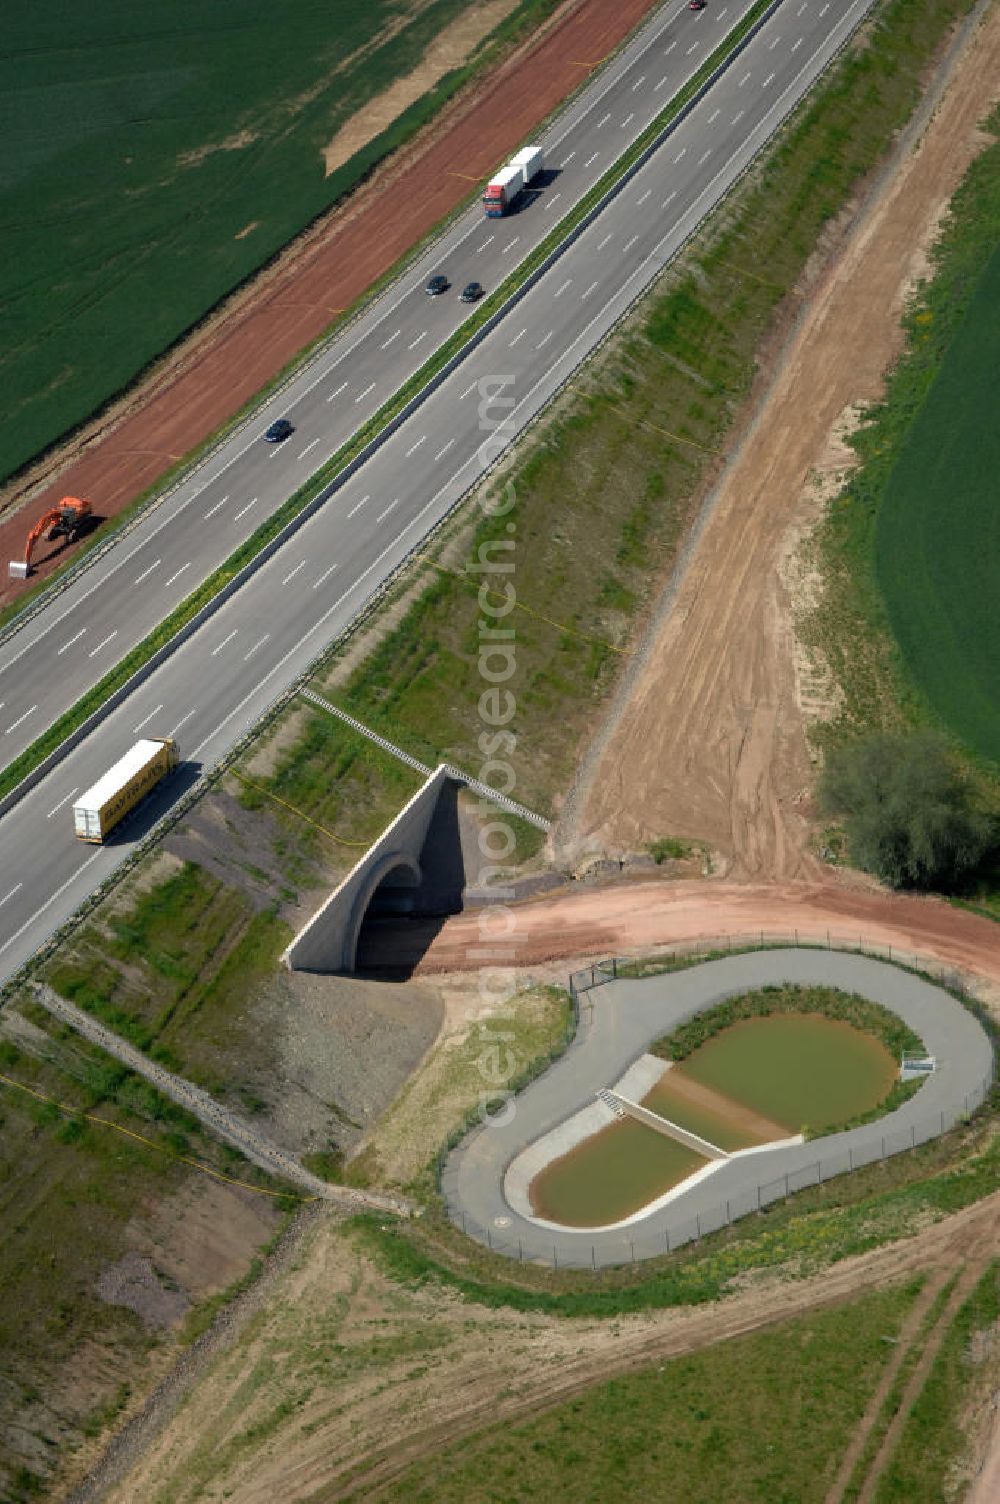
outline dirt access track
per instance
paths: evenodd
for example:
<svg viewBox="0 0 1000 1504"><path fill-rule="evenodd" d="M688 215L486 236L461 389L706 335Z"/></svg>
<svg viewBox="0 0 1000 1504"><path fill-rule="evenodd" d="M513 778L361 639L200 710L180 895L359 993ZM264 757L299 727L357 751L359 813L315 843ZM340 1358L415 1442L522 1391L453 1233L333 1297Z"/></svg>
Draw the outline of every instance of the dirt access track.
<svg viewBox="0 0 1000 1504"><path fill-rule="evenodd" d="M652 880L598 886L515 905L506 911L508 927L496 948L504 951L504 964L521 969L559 960L598 960L616 955L654 954L658 948L717 940L797 937L804 941L887 948L961 971L982 981L989 993L1000 1002L1000 924L937 899L853 890L830 883L741 884L693 880L678 883ZM479 913L472 911L447 920L429 944L416 969L421 973L471 971L481 967Z"/></svg>
<svg viewBox="0 0 1000 1504"><path fill-rule="evenodd" d="M44 467L54 479L0 525L0 561L20 556L28 527L64 494L86 497L102 519L114 516L231 417L440 222L464 199L473 181L482 178L563 101L599 63L625 39L654 4L654 0L569 0L533 43L517 51L490 79L478 82L449 114L447 127L432 126L370 185L331 213L321 230L290 250L285 264L211 331L188 342L158 375L136 390L135 398ZM36 580L64 562L70 550L63 549L36 564ZM0 606L25 591L23 582L0 580Z"/></svg>

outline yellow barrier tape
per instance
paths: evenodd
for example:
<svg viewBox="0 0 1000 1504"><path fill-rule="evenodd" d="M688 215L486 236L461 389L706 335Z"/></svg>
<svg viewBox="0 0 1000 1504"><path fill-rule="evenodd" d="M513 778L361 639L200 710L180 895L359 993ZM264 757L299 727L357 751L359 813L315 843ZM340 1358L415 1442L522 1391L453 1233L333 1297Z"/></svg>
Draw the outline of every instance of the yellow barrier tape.
<svg viewBox="0 0 1000 1504"><path fill-rule="evenodd" d="M783 293L792 293L798 296L802 296L798 289L791 287L786 287L763 278L748 269L727 261L721 261L717 264L740 275L749 278Z"/></svg>
<svg viewBox="0 0 1000 1504"><path fill-rule="evenodd" d="M227 770L249 787L271 799L311 825L336 843L351 848L364 848L372 843L366 841L351 841L337 835L293 805L278 796L263 786L256 783L234 768Z"/></svg>
<svg viewBox="0 0 1000 1504"><path fill-rule="evenodd" d="M696 441L686 438L664 429L648 420L640 418L633 418L632 420L678 443L699 449L700 451L712 454L719 454L724 453L721 449L701 444Z"/></svg>
<svg viewBox="0 0 1000 1504"><path fill-rule="evenodd" d="M169 1158L189 1166L221 1182L239 1187L260 1195L276 1199L292 1198L300 1201L309 1202L321 1199L315 1196L303 1196L293 1192L281 1192L259 1187L227 1175L188 1156L178 1154L132 1130L86 1111L80 1111L58 1101L0 1072L0 1082L19 1090L73 1118L80 1119L108 1128L138 1141Z"/></svg>
<svg viewBox="0 0 1000 1504"><path fill-rule="evenodd" d="M604 647L611 651L623 656L630 656L631 650L616 645L601 637L582 632L534 610L520 600L516 600L514 604L516 608L553 627L561 632ZM461 571L448 568L425 554L417 554L418 558L440 571L459 579L475 583L469 575ZM487 591L501 600L507 599L500 591Z"/></svg>

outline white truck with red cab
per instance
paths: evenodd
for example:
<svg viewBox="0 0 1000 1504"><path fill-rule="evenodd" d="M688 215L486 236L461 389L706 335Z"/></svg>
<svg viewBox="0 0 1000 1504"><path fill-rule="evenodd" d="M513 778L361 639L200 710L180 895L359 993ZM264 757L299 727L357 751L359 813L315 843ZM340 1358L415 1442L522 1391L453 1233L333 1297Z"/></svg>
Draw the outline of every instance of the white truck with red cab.
<svg viewBox="0 0 1000 1504"><path fill-rule="evenodd" d="M501 217L510 210L515 201L544 168L544 152L540 146L526 147L516 155L491 178L482 197L486 216L492 218Z"/></svg>

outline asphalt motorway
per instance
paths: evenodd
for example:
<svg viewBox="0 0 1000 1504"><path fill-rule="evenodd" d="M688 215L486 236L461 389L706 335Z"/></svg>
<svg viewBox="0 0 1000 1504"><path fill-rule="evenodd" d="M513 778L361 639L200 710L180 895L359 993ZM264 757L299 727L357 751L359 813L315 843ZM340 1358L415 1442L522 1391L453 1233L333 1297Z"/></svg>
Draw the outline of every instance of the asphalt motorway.
<svg viewBox="0 0 1000 1504"><path fill-rule="evenodd" d="M325 647L347 627L375 591L553 395L694 230L801 98L868 9L872 0L839 5L813 0L786 0L775 16L665 143L550 270L378 451L223 607L57 768L0 820L0 977L16 969L114 868L185 783L180 775L104 848L84 848L73 838L68 805L140 735L178 735L189 777L219 760ZM361 515L371 520L365 531L346 525ZM509 523L516 560L516 520Z"/></svg>
<svg viewBox="0 0 1000 1504"><path fill-rule="evenodd" d="M435 246L286 388L267 403L186 482L0 647L0 767L7 766L180 604L373 416L469 318L470 308L459 301L462 288L474 279L487 291L496 289L617 160L742 19L754 0L736 0L696 13L670 0L542 139L547 165L539 190L526 196L509 216L488 221L476 203ZM345 542L363 547L378 541L386 532L375 511L364 510L338 520ZM279 445L264 442L263 431L279 416L291 420L295 433ZM445 273L451 284L442 296L427 296L426 284L434 273Z"/></svg>

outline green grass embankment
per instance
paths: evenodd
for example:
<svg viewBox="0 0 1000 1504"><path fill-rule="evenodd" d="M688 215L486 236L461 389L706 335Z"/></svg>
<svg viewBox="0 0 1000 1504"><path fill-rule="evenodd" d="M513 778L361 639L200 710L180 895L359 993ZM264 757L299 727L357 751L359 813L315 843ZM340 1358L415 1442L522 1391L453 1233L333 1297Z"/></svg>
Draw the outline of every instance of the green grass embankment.
<svg viewBox="0 0 1000 1504"><path fill-rule="evenodd" d="M243 894L189 861L165 879L140 892L129 909L113 906L96 916L69 940L45 970L46 981L60 993L161 1063L216 1093L228 1084L226 1064L235 1053L244 1058L248 1072L255 1056L255 1026L247 1003L271 975L293 932L272 909L255 912Z"/></svg>
<svg viewBox="0 0 1000 1504"><path fill-rule="evenodd" d="M534 1417L493 1426L458 1441L413 1466L387 1490L386 1498L418 1504L479 1504L485 1500L543 1498L557 1504L613 1498L684 1500L686 1504L746 1504L750 1500L794 1500L796 1504L822 1504L844 1449L890 1357L894 1339L919 1289L920 1282L865 1296L835 1310L817 1313L601 1384ZM364 1484L351 1498L365 1498Z"/></svg>

